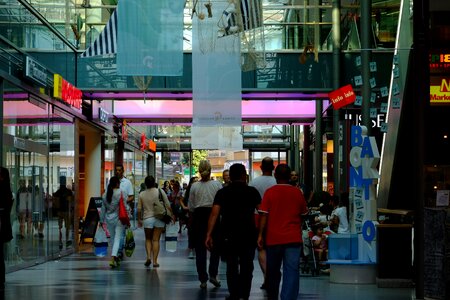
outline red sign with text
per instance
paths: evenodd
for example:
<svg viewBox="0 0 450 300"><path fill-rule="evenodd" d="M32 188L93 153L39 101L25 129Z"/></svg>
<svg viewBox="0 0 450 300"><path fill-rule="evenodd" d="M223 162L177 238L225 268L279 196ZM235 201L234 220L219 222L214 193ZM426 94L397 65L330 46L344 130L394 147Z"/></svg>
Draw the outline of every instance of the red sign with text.
<svg viewBox="0 0 450 300"><path fill-rule="evenodd" d="M334 109L336 110L352 103L354 103L356 96L351 85L350 84L345 86L344 86L328 94L329 98L332 103Z"/></svg>

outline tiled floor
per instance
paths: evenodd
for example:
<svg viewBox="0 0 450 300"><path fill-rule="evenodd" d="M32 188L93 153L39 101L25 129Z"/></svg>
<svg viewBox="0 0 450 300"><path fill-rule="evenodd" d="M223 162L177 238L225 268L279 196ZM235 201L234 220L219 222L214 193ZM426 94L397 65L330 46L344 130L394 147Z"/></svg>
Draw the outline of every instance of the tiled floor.
<svg viewBox="0 0 450 300"><path fill-rule="evenodd" d="M132 257L125 260L119 269L110 269L108 265L108 258L95 257L90 251L65 257L57 261L52 261L26 269L7 274L6 281L6 288L2 299L63 299L82 300L107 299L134 300L145 299L184 300L223 299L228 295L225 280L225 265L221 263L219 276L222 281L222 287L216 289L210 284L206 290L200 290L195 269L195 260L187 258L188 254L186 248L186 231L179 239L177 252L169 252L161 248L160 269L145 268L144 263L145 259L143 241L143 229L135 229L135 235L137 247ZM301 285L299 299L330 299L399 300L414 299L414 290L402 288L391 289L379 288L375 285L359 285L329 284L329 276L323 275L314 278L309 275L302 275L300 281ZM250 299L265 299L264 292L258 288L262 282L262 274L255 260L255 270L252 290Z"/></svg>

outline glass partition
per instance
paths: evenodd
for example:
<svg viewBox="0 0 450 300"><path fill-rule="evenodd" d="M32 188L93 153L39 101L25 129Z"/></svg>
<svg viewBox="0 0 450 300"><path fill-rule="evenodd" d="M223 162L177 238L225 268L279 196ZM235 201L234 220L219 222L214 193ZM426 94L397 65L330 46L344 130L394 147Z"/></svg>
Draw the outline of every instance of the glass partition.
<svg viewBox="0 0 450 300"><path fill-rule="evenodd" d="M11 217L13 240L6 245L6 266L13 266L34 263L43 259L49 254L47 246L50 230L48 220L48 189L49 185L48 162L49 147L48 142L48 129L49 105L36 99L28 98L28 94L5 82L4 107L3 111L4 133L3 139L4 143L3 155L5 167L9 169L14 197L14 203Z"/></svg>

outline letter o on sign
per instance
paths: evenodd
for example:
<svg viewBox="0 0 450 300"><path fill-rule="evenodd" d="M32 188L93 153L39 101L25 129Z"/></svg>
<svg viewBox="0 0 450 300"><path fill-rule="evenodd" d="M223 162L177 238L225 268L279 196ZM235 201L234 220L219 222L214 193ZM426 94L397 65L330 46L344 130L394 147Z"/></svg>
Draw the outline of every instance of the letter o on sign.
<svg viewBox="0 0 450 300"><path fill-rule="evenodd" d="M371 242L375 239L376 230L375 226L372 221L366 221L363 225L362 229L362 233L364 240L370 243Z"/></svg>

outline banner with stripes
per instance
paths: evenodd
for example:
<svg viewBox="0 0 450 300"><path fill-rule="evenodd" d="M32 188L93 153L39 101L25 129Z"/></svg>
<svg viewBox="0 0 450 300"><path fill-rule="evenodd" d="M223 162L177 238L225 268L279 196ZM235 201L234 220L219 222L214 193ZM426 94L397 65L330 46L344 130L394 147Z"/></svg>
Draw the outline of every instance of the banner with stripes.
<svg viewBox="0 0 450 300"><path fill-rule="evenodd" d="M244 31L249 30L263 26L262 7L261 0L241 0L241 10L243 26Z"/></svg>
<svg viewBox="0 0 450 300"><path fill-rule="evenodd" d="M116 54L117 46L117 14L115 10L112 14L108 22L99 36L80 56L82 58L86 58L95 56L99 56L111 54Z"/></svg>

